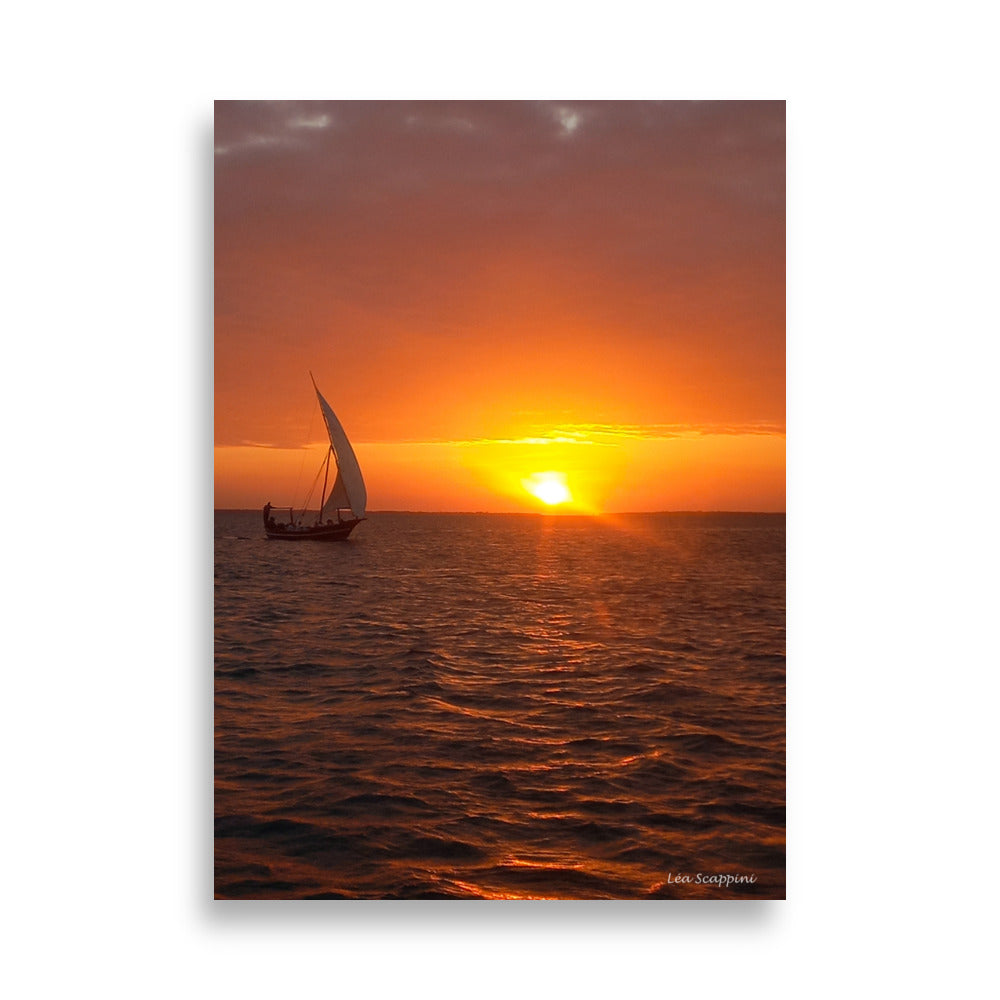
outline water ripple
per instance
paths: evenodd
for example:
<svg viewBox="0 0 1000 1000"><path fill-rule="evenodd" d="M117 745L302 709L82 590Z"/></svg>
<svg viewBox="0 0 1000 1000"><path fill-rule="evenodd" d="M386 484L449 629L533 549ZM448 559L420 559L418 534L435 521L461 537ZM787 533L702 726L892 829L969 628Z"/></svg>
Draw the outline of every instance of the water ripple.
<svg viewBox="0 0 1000 1000"><path fill-rule="evenodd" d="M257 529L258 512L216 513L216 895L223 898L784 898L784 518L765 515L638 515L615 520L491 515L373 515L345 545L269 545ZM672 882L672 873L752 874L755 880L728 887Z"/></svg>

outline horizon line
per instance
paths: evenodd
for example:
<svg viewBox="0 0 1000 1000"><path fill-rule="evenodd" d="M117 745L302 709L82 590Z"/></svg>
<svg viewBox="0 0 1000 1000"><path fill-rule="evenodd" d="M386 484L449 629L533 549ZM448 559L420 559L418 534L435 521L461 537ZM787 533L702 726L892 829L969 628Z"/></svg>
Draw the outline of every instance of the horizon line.
<svg viewBox="0 0 1000 1000"><path fill-rule="evenodd" d="M513 510L505 511L465 510L424 510L399 508L366 511L366 516L372 514L452 514L475 515L515 515L557 517L589 517L660 514L733 514L756 515L786 515L786 511L735 509L698 509L605 511L601 512L540 510L536 511ZM260 513L261 507L243 508L213 508L214 512L235 512ZM280 510L288 508L275 507Z"/></svg>

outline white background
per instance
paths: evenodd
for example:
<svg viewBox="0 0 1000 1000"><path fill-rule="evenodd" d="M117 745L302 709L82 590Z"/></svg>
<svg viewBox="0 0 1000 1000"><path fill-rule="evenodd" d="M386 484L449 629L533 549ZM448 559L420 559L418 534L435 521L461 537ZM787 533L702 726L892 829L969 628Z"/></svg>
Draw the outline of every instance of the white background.
<svg viewBox="0 0 1000 1000"><path fill-rule="evenodd" d="M105 996L514 995L880 996L911 991L974 996L986 970L996 842L987 807L994 799L997 587L996 391L997 165L992 37L983 5L860 4L536 4L275 3L38 5L5 14L3 165L4 654L3 741L6 977L18 995L62 996L91 986ZM760 98L788 100L788 434L789 900L771 903L212 903L212 100L218 98Z"/></svg>

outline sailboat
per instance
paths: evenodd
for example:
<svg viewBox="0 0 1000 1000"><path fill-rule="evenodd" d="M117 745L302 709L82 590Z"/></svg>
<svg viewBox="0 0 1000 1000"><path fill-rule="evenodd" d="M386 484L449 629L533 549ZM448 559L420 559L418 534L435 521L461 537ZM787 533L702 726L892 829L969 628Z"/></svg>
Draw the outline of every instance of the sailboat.
<svg viewBox="0 0 1000 1000"><path fill-rule="evenodd" d="M293 541L306 540L334 541L347 539L353 530L365 517L367 498L366 488L355 453L339 420L320 392L310 371L311 377L328 432L330 445L316 478L323 472L323 489L316 521L311 524L302 524L302 515L297 519L293 508L289 508L289 522L278 523L271 512L276 509L269 502L263 506L263 517L267 538ZM336 476L331 490L327 495L331 458L336 466Z"/></svg>

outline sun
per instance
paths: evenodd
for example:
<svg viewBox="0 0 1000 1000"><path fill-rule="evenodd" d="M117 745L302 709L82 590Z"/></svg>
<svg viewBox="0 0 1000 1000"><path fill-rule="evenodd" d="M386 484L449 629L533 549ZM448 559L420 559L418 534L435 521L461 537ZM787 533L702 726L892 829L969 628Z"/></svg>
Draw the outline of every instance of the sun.
<svg viewBox="0 0 1000 1000"><path fill-rule="evenodd" d="M547 505L553 506L573 501L573 497L566 483L566 476L562 473L549 471L534 474L520 481L525 490Z"/></svg>

